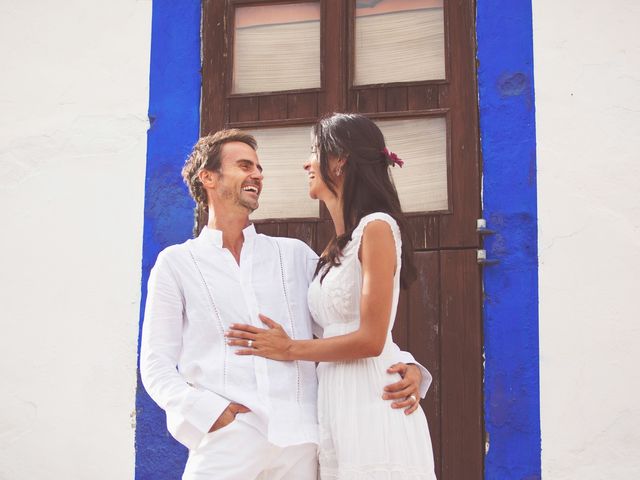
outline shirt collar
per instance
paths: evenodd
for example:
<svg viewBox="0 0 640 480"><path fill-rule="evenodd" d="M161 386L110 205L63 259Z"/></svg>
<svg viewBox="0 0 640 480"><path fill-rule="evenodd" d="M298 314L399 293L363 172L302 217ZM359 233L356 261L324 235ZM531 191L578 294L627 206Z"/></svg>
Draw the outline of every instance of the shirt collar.
<svg viewBox="0 0 640 480"><path fill-rule="evenodd" d="M217 247L222 248L223 244L223 232L220 230L210 228L206 225L202 230L198 237L200 239L204 241L208 244L213 245ZM243 234L245 242L251 239L257 235L255 228L253 224L249 224L244 230L243 228Z"/></svg>

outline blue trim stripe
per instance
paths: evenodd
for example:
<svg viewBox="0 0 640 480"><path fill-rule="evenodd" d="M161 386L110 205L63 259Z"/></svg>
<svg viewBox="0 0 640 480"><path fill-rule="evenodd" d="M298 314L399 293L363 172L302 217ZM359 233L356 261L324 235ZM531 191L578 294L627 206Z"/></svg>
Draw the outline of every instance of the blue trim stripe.
<svg viewBox="0 0 640 480"><path fill-rule="evenodd" d="M142 299L140 326L142 321L148 276L159 252L168 245L182 242L192 234L193 204L181 180L180 171L185 159L199 135L199 116L201 81L200 72L200 38L201 0L153 0L149 111L150 127L148 133L145 193L142 271ZM142 385L139 374L136 396L136 480L167 480L181 478L187 450L171 438L167 431L164 412L150 399Z"/></svg>
<svg viewBox="0 0 640 480"><path fill-rule="evenodd" d="M539 393L537 227L535 117L531 2L502 0L488 2L479 0L477 6L478 77L481 143L483 162L483 214L495 235L486 239L487 257L501 262L485 268L484 277L485 300L484 305L485 379L484 400L485 426L489 450L485 460L485 479L538 479L541 475L541 459Z"/></svg>

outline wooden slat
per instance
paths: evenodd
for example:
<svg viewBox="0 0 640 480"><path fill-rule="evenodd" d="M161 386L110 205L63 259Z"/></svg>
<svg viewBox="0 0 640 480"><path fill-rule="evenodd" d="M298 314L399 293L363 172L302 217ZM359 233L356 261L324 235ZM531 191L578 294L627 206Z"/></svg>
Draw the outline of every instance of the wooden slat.
<svg viewBox="0 0 640 480"><path fill-rule="evenodd" d="M421 110L412 111L396 112L379 112L372 114L367 115L374 120L387 119L403 119L425 117L439 117L446 116L450 110L446 109L441 109L437 109Z"/></svg>
<svg viewBox="0 0 640 480"><path fill-rule="evenodd" d="M444 85L439 85L438 90L438 108L450 108L449 89L449 85L443 84Z"/></svg>
<svg viewBox="0 0 640 480"><path fill-rule="evenodd" d="M260 120L272 120L287 119L287 96L283 94L273 95L259 97L259 116Z"/></svg>
<svg viewBox="0 0 640 480"><path fill-rule="evenodd" d="M335 112L344 111L346 107L346 95L347 89L346 82L346 34L347 2L339 1L322 2L323 11L321 40L323 45L322 59L322 78L324 93L319 97L318 111L320 115Z"/></svg>
<svg viewBox="0 0 640 480"><path fill-rule="evenodd" d="M437 85L423 85L421 86L409 86L407 89L407 102L409 110L424 110L438 108L439 106L438 101L439 89Z"/></svg>
<svg viewBox="0 0 640 480"><path fill-rule="evenodd" d="M317 234L316 247L315 251L319 256L336 233L333 224L331 220L324 220L317 223Z"/></svg>
<svg viewBox="0 0 640 480"><path fill-rule="evenodd" d="M440 478L441 466L441 386L440 363L440 287L439 252L434 252L417 252L414 256L418 273L418 277L411 287L409 299L408 348L414 355L417 361L427 368L433 376L433 381L426 398L420 402L427 416L432 441L437 477Z"/></svg>
<svg viewBox="0 0 640 480"><path fill-rule="evenodd" d="M327 108L327 96L326 92L322 91L318 93L317 102L318 113L318 117L320 117L329 113L331 113Z"/></svg>
<svg viewBox="0 0 640 480"><path fill-rule="evenodd" d="M233 128L248 129L272 127L297 126L305 124L310 126L317 121L317 117L311 117L304 119L284 119L264 120L241 122L229 122L228 126Z"/></svg>
<svg viewBox="0 0 640 480"><path fill-rule="evenodd" d="M377 111L380 112L385 112L386 110L386 92L385 88L381 87L377 89L377 94L378 99L377 106Z"/></svg>
<svg viewBox="0 0 640 480"><path fill-rule="evenodd" d="M225 123L225 84L226 78L225 59L227 46L225 41L226 29L220 27L226 25L225 18L225 2L213 0L205 0L203 6L203 20L202 24L203 34L202 97L200 134L205 135L215 132L223 128Z"/></svg>
<svg viewBox="0 0 640 480"><path fill-rule="evenodd" d="M360 113L374 113L378 111L378 98L377 89L373 88L368 89L359 89L352 93L352 98L355 98L355 105L350 108Z"/></svg>
<svg viewBox="0 0 640 480"><path fill-rule="evenodd" d="M408 222L411 230L414 245L414 249L419 250L436 249L439 245L439 236L438 232L439 222L439 216L421 216L411 216L407 217Z"/></svg>
<svg viewBox="0 0 640 480"><path fill-rule="evenodd" d="M265 223L256 222L255 226L257 233L261 233L266 235L278 237L281 236L287 236L287 227L286 223L280 222L263 222Z"/></svg>
<svg viewBox="0 0 640 480"><path fill-rule="evenodd" d="M402 350L409 351L408 336L408 317L409 313L408 306L409 296L407 291L403 290L400 295L396 316L392 333L393 340L400 348Z"/></svg>
<svg viewBox="0 0 640 480"><path fill-rule="evenodd" d="M318 97L317 93L296 93L287 95L287 115L289 119L315 117L317 114L317 101Z"/></svg>
<svg viewBox="0 0 640 480"><path fill-rule="evenodd" d="M240 122L255 121L259 120L259 112L258 97L242 97L238 98L229 98L229 122Z"/></svg>
<svg viewBox="0 0 640 480"><path fill-rule="evenodd" d="M481 215L480 192L479 138L478 127L477 94L474 56L475 50L475 36L467 34L475 30L475 17L472 1L464 2L464 8L446 8L450 42L448 46L450 83L446 98L450 108L449 124L450 158L450 170L453 174L450 185L449 197L453 215L443 215L440 222L440 248L470 248L479 246L479 237L476 232L476 221Z"/></svg>
<svg viewBox="0 0 640 480"><path fill-rule="evenodd" d="M406 111L408 106L407 101L407 87L402 86L398 87L387 87L385 90L385 107L384 111L389 112Z"/></svg>
<svg viewBox="0 0 640 480"><path fill-rule="evenodd" d="M315 246L316 230L316 222L287 222L287 236L291 238L296 238L301 240L306 243L312 250Z"/></svg>
<svg viewBox="0 0 640 480"><path fill-rule="evenodd" d="M476 259L476 250L440 250L440 278L441 318L440 322L441 350L441 403L442 427L441 436L442 480L481 480L483 464L482 385L482 338L481 311L481 274Z"/></svg>

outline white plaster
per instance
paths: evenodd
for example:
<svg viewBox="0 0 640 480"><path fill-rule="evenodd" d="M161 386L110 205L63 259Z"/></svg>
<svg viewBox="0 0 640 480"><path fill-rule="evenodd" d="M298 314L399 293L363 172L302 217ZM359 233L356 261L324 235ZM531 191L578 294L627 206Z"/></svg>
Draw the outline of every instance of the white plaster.
<svg viewBox="0 0 640 480"><path fill-rule="evenodd" d="M608 5L594 0L573 2L533 1L538 171L539 250L542 457L543 479L640 479L640 383L638 377L640 330L640 187L640 37L637 33L640 4L634 0L619 0Z"/></svg>
<svg viewBox="0 0 640 480"><path fill-rule="evenodd" d="M0 79L0 264L0 338L2 390L0 397L0 478L15 480L54 479L132 479L134 474L134 433L130 416L135 407L136 353L139 308L144 179L146 148L151 2L130 0L67 0L60 2L12 0L0 6L0 56L3 70Z"/></svg>

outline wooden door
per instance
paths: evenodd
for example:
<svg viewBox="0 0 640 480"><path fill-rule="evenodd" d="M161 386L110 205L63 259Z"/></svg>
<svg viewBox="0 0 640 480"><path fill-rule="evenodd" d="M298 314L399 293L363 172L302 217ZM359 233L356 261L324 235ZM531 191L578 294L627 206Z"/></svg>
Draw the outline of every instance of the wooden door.
<svg viewBox="0 0 640 480"><path fill-rule="evenodd" d="M393 338L433 372L434 381L426 399L422 402L429 421L439 479L470 480L483 478L481 278L476 256L480 243L475 221L480 217L480 169L474 31L474 0L317 0L205 0L203 4L203 69L202 134L229 127L276 132L300 126L307 128L321 115L335 111L363 112L382 126L404 120L415 123L417 131L433 119L446 133L440 140L446 151L442 166L444 189L436 206L408 213L413 230L418 279L401 297ZM442 63L433 78L393 80L380 68L362 38L366 28L370 32L398 21L401 28L389 36L408 35L403 21L415 22L427 9L430 20L441 18ZM263 75L270 67L261 60L276 54L269 50L269 27L275 36L306 36L291 51L292 58L318 58L319 70L291 84L296 88L288 88L285 80L264 77L266 88L250 84L242 85L237 76ZM282 215L255 221L258 232L301 239L319 253L334 234L327 211L320 207L310 214ZM370 57L369 72L357 62ZM386 78L379 82L374 79L379 73ZM247 57L240 68L242 54ZM369 44L380 44L375 38Z"/></svg>

